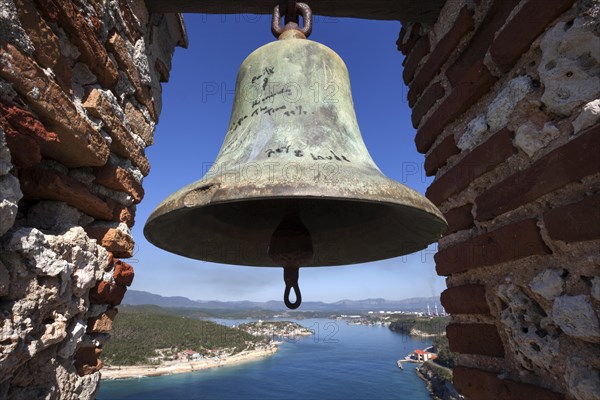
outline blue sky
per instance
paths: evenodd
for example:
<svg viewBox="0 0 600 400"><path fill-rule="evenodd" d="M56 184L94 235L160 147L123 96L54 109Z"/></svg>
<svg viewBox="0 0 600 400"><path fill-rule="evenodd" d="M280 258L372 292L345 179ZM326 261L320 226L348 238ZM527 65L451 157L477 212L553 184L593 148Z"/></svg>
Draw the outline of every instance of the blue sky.
<svg viewBox="0 0 600 400"><path fill-rule="evenodd" d="M188 14L184 16L189 38L189 49L176 49L169 83L163 84L163 109L155 134L155 144L146 151L153 169L144 181L145 199L137 207L136 224L133 231L136 242L136 252L132 260L137 274L131 289L143 290L167 296L179 295L201 300L281 300L284 287L282 270L278 268L257 268L214 264L173 255L155 247L145 240L142 231L149 214L163 199L181 187L201 178L218 153L228 126L237 71L240 64L253 50L275 39L270 32L270 16L239 15L208 15ZM410 122L410 112L406 99L407 89L401 80L403 56L395 46L401 23L322 17L316 16L313 22L313 33L310 38L330 47L344 59L349 70L356 113L364 140L374 160L385 174L423 193L431 180L422 173L423 156L416 151L413 139L415 132ZM301 269L299 282L304 301L322 301L331 302L343 299L384 298L393 300L421 296L437 296L445 288L444 279L436 275L433 257L435 246L426 250L404 257L353 266Z"/></svg>

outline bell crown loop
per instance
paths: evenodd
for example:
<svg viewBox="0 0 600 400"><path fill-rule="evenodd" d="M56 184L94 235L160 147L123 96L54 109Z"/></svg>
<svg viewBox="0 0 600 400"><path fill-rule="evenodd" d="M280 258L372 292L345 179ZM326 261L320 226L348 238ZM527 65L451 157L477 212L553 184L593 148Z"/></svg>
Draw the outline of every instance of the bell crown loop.
<svg viewBox="0 0 600 400"><path fill-rule="evenodd" d="M285 24L282 28L281 23L281 19L280 4L276 5L273 10L272 17L271 30L274 36L279 39L284 39L289 37L289 35L282 36L284 32L292 30L301 33L303 36L296 35L295 38L308 38L312 32L312 11L306 3L298 3L294 1L290 1L287 5L287 12ZM301 29L297 22L297 17L294 22L290 17L290 9L292 5L294 6L296 18L298 14L302 16L304 25Z"/></svg>

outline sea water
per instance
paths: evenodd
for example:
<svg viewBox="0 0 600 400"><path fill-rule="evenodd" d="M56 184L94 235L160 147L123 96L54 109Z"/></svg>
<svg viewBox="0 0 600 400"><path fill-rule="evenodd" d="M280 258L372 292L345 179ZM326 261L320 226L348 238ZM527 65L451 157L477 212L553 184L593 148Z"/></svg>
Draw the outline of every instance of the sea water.
<svg viewBox="0 0 600 400"><path fill-rule="evenodd" d="M313 319L294 321L314 331L316 335L283 338L278 352L271 356L235 366L227 366L190 373L112 381L101 381L98 400L140 399L149 400L220 399L251 399L270 400L293 399L389 399L422 400L431 399L425 384L415 373L416 364L404 363L404 371L398 368L396 361L418 348L422 349L430 345L430 341L393 332L384 326L349 325L343 320ZM245 321L219 320L218 322L227 325Z"/></svg>

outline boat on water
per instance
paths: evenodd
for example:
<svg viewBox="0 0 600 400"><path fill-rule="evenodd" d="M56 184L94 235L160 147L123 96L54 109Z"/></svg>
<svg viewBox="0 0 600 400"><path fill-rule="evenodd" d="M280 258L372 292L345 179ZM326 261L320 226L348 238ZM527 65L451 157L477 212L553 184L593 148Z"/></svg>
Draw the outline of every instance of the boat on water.
<svg viewBox="0 0 600 400"><path fill-rule="evenodd" d="M397 360L397 366L401 369L403 370L402 360Z"/></svg>

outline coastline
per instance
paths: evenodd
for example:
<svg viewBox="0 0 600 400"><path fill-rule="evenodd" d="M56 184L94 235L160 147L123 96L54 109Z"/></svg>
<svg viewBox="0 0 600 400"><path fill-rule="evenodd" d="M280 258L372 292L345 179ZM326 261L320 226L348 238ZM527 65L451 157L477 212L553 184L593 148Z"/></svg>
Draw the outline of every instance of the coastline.
<svg viewBox="0 0 600 400"><path fill-rule="evenodd" d="M232 365L236 365L256 360L267 357L278 351L278 346L273 346L267 349L244 351L226 358L217 360L211 359L207 359L191 362L184 362L178 361L170 362L160 365L111 366L104 366L100 371L101 375L101 379L110 380L140 378L193 372L213 368Z"/></svg>
<svg viewBox="0 0 600 400"><path fill-rule="evenodd" d="M415 370L416 375L427 384L427 389L429 392L433 400L443 400L439 397L438 397L433 388L432 379L424 375L419 369L419 367L418 366Z"/></svg>
<svg viewBox="0 0 600 400"><path fill-rule="evenodd" d="M435 337L446 334L445 332L439 333L427 333L423 331L413 328L412 330L411 328L410 334L411 336L415 336L427 338Z"/></svg>
<svg viewBox="0 0 600 400"><path fill-rule="evenodd" d="M452 382L452 370L429 361L424 363L415 369L416 375L421 379L426 382L428 390L433 400L460 400L465 398L458 393ZM448 377L444 377L440 372L446 371L451 375Z"/></svg>

